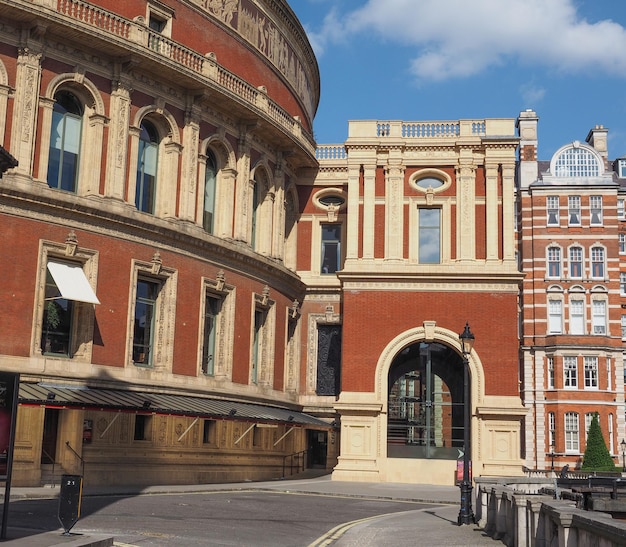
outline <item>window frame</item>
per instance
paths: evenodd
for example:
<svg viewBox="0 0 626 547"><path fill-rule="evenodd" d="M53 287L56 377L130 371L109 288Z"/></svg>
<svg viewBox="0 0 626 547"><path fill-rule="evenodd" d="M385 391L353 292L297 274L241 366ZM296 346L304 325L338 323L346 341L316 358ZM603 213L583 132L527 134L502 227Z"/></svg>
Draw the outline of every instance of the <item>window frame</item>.
<svg viewBox="0 0 626 547"><path fill-rule="evenodd" d="M546 225L556 227L560 226L560 196L546 196Z"/></svg>
<svg viewBox="0 0 626 547"><path fill-rule="evenodd" d="M582 246L578 245L573 245L568 248L568 271L570 279L582 279L584 275L584 251ZM575 269L579 269L579 275L576 275ZM574 254L579 254L579 258L574 258Z"/></svg>
<svg viewBox="0 0 626 547"><path fill-rule="evenodd" d="M156 213L156 198L159 175L160 145L162 138L159 132L157 125L149 119L142 119L139 127L138 144L136 163L135 195L134 200L135 206L138 211L147 213L153 215ZM154 171L153 173L146 173L146 158L154 153L154 162L149 157L150 169Z"/></svg>
<svg viewBox="0 0 626 547"><path fill-rule="evenodd" d="M560 279L562 271L562 250L560 246L554 245L548 245L546 255L547 262L546 273L548 278L555 279Z"/></svg>
<svg viewBox="0 0 626 547"><path fill-rule="evenodd" d="M607 336L607 302L605 298L596 298L598 297L592 299L591 303L592 317L592 334L600 336Z"/></svg>
<svg viewBox="0 0 626 547"><path fill-rule="evenodd" d="M591 247L590 252L590 270L592 279L605 279L606 265L606 252L604 247L597 245Z"/></svg>
<svg viewBox="0 0 626 547"><path fill-rule="evenodd" d="M579 296L571 298L569 305L569 333L572 335L585 335L585 299Z"/></svg>
<svg viewBox="0 0 626 547"><path fill-rule="evenodd" d="M603 200L601 195L590 195L589 198L590 222L590 226L603 226Z"/></svg>
<svg viewBox="0 0 626 547"><path fill-rule="evenodd" d="M341 267L343 227L342 223L336 222L320 222L320 275L334 275L336 272L341 271ZM339 233L339 238L324 238L325 231L329 226L333 226ZM333 270L333 254L336 267ZM336 245L333 253L332 249L332 245ZM327 246L329 251L327 253Z"/></svg>
<svg viewBox="0 0 626 547"><path fill-rule="evenodd" d="M578 357L569 355L571 356L563 356L563 385L564 389L578 389Z"/></svg>
<svg viewBox="0 0 626 547"><path fill-rule="evenodd" d="M599 389L599 360L597 356L584 356L583 362L584 380L584 389L592 389L596 390Z"/></svg>
<svg viewBox="0 0 626 547"><path fill-rule="evenodd" d="M576 454L580 453L580 435L579 431L580 427L579 420L579 414L575 412L567 412L564 414L565 438L565 454Z"/></svg>
<svg viewBox="0 0 626 547"><path fill-rule="evenodd" d="M581 197L577 195L569 195L568 198L568 226L582 226L581 217Z"/></svg>
<svg viewBox="0 0 626 547"><path fill-rule="evenodd" d="M550 295L547 302L548 314L548 323L547 334L551 335L563 334L563 300L560 298L550 298ZM558 318L558 329L556 323ZM558 304L558 310L556 309Z"/></svg>
<svg viewBox="0 0 626 547"><path fill-rule="evenodd" d="M420 264L441 264L442 260L442 223L443 215L441 207L418 206L417 211L417 262ZM423 218L428 216L424 212L437 212L437 222L431 224L423 223ZM437 252L435 259L429 259L431 253L426 254L424 249L432 246L434 249L433 241L436 241ZM435 235L434 240L430 237L433 233Z"/></svg>

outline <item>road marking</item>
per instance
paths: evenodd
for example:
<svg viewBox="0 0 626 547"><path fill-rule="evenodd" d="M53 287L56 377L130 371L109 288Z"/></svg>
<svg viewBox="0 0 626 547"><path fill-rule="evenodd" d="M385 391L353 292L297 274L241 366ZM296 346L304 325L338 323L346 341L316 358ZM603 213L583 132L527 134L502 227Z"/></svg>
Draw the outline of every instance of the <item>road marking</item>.
<svg viewBox="0 0 626 547"><path fill-rule="evenodd" d="M332 529L309 545L308 547L326 547L330 545L348 531L349 529L362 523L377 519L387 515L388 514L381 514L341 524Z"/></svg>

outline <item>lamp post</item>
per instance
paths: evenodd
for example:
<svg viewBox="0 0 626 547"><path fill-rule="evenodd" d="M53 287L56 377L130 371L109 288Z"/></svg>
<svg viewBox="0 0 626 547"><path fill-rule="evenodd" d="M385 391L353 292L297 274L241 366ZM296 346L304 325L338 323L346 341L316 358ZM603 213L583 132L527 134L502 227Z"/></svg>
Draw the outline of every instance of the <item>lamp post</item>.
<svg viewBox="0 0 626 547"><path fill-rule="evenodd" d="M622 472L626 471L626 440L623 439L620 444L621 448L622 456L622 464L623 462L622 468Z"/></svg>
<svg viewBox="0 0 626 547"><path fill-rule="evenodd" d="M475 338L471 332L468 323L466 323L464 330L459 336L463 357L464 406L464 430L463 439L464 443L463 462L463 477L460 485L461 495L460 511L458 517L458 525L470 524L475 522L475 519L472 508L472 485L470 476L471 454L470 433L471 435L471 412L470 389L469 366L469 355L472 350Z"/></svg>

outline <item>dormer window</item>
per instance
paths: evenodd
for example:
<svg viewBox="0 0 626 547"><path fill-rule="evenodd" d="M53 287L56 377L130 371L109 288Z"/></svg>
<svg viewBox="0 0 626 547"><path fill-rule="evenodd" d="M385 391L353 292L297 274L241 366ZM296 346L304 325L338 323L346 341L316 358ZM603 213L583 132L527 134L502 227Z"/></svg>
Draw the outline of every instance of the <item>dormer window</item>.
<svg viewBox="0 0 626 547"><path fill-rule="evenodd" d="M551 163L551 171L554 176L559 177L597 177L603 174L602 160L598 153L592 148L575 141L570 145L563 148L558 152L554 156Z"/></svg>
<svg viewBox="0 0 626 547"><path fill-rule="evenodd" d="M626 178L626 158L621 158L617 160L616 161L616 171L619 178Z"/></svg>

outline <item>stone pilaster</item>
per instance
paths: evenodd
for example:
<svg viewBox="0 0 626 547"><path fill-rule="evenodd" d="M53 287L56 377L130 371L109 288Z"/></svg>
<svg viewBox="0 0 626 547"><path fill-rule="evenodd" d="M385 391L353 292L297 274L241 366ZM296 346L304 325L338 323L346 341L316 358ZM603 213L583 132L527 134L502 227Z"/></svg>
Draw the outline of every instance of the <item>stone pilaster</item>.
<svg viewBox="0 0 626 547"><path fill-rule="evenodd" d="M486 248L486 259L489 261L497 261L499 258L499 242L500 228L499 223L498 184L499 164L487 164L485 168L486 172L486 237L487 241ZM504 228L506 231L506 224Z"/></svg>
<svg viewBox="0 0 626 547"><path fill-rule="evenodd" d="M104 196L122 201L126 199L126 193L130 203L134 203L135 182L128 178L129 187L127 193L125 189L126 173L128 157L136 159L137 147L135 138L135 155L132 151L128 154L128 150L130 121L131 87L122 79L113 82L113 87L110 100L110 121L109 125L105 182ZM129 198L132 192L133 200Z"/></svg>
<svg viewBox="0 0 626 547"><path fill-rule="evenodd" d="M363 245L363 259L374 259L375 228L375 173L376 165L367 165L364 169L363 209L363 227L362 231Z"/></svg>
<svg viewBox="0 0 626 547"><path fill-rule="evenodd" d="M403 203L403 186L405 167L400 160L396 160L391 159L385 170L385 185L386 189L385 202L385 260L400 261L403 259L404 210Z"/></svg>
<svg viewBox="0 0 626 547"><path fill-rule="evenodd" d="M199 158L199 123L200 111L196 105L190 104L187 109L183 134L182 167L180 181L180 204L179 215L180 219L190 222L202 223L201 213L203 209L205 172L206 168L206 157ZM203 164L201 170L202 177L199 177L199 163Z"/></svg>
<svg viewBox="0 0 626 547"><path fill-rule="evenodd" d="M473 162L472 158L464 158L461 156L459 164L456 169L457 189L457 248L456 252L457 260L475 260L475 250L476 230L475 223L476 219L475 208L475 183L476 167Z"/></svg>

